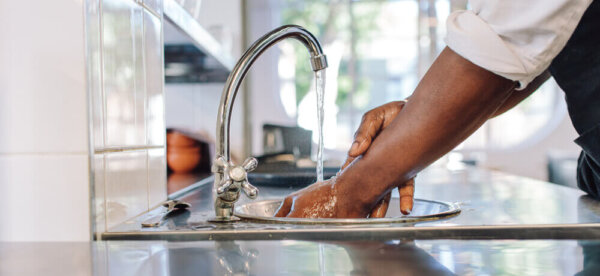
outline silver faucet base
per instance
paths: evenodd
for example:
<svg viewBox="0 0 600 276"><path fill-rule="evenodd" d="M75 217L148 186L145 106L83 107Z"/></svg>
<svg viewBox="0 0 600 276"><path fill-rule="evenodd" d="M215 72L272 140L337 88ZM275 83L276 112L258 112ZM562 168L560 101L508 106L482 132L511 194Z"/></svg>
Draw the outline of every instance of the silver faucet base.
<svg viewBox="0 0 600 276"><path fill-rule="evenodd" d="M213 217L209 219L208 218L208 222L219 223L231 223L236 222L241 220L239 217L235 216L231 216L229 217Z"/></svg>

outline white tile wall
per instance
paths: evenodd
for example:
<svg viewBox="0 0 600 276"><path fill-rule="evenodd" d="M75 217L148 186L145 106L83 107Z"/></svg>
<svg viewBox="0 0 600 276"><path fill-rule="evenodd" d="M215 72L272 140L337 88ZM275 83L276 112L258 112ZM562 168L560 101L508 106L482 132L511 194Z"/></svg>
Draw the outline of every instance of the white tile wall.
<svg viewBox="0 0 600 276"><path fill-rule="evenodd" d="M95 149L104 147L104 132L103 127L104 107L102 83L102 56L100 34L101 28L99 0L87 0L86 5L86 44L88 92L91 99L92 127L92 136Z"/></svg>
<svg viewBox="0 0 600 276"><path fill-rule="evenodd" d="M90 194L88 108L88 92L85 30L84 1L2 1L0 12L0 97L0 174L0 230L0 241L85 241L91 239Z"/></svg>
<svg viewBox="0 0 600 276"><path fill-rule="evenodd" d="M92 98L92 106L99 111L92 114L103 114L94 118L99 118L101 127L93 127L94 137L103 136L104 144L96 143L95 181L96 231L102 232L155 206L167 198L166 192L165 129L164 117L162 21L162 14L158 17L139 4L143 1L121 0L100 0L102 4L101 18L102 22L101 40L102 74L100 81L103 85L103 91ZM123 150L115 153L115 149Z"/></svg>
<svg viewBox="0 0 600 276"><path fill-rule="evenodd" d="M140 79L143 62L139 60L140 56L136 55L136 51L140 52L142 48L135 47L142 45L141 38L136 33L136 28L141 28L144 20L139 16L141 7L132 1L120 0L102 0L103 37L103 77L105 100L105 147L132 146L145 145L144 97L139 94L144 93Z"/></svg>
<svg viewBox="0 0 600 276"><path fill-rule="evenodd" d="M2 1L0 12L0 35L2 41L0 45L0 131L0 153L87 153L88 141L87 95L86 97L84 42L83 40L84 24L82 1Z"/></svg>
<svg viewBox="0 0 600 276"><path fill-rule="evenodd" d="M164 87L163 54L162 29L162 24L161 19L146 11L144 13L144 36L146 84L147 105L146 106L146 119L147 145L165 145L165 116Z"/></svg>
<svg viewBox="0 0 600 276"><path fill-rule="evenodd" d="M69 154L27 155L23 154L7 155L0 155L0 211L0 241L86 241L91 239L90 232L89 170L87 154Z"/></svg>
<svg viewBox="0 0 600 276"><path fill-rule="evenodd" d="M115 152L106 154L105 158L106 166L105 172L106 198L106 219L107 229L148 210L148 188L147 181L148 175L146 150L137 151Z"/></svg>
<svg viewBox="0 0 600 276"><path fill-rule="evenodd" d="M158 149L152 149L148 150L148 197L149 207L153 208L162 202L167 198L167 188L165 184L167 179L166 162L166 158L165 149L162 148Z"/></svg>
<svg viewBox="0 0 600 276"><path fill-rule="evenodd" d="M105 161L104 154L94 154L93 161L94 177L93 181L94 189L94 216L95 226L92 230L96 233L101 233L106 231L106 219L105 184Z"/></svg>
<svg viewBox="0 0 600 276"><path fill-rule="evenodd" d="M146 127L146 107L147 101L146 88L146 68L144 62L145 55L144 40L144 10L141 6L137 5L132 9L133 15L131 25L132 25L134 38L133 42L134 50L134 88L135 86L134 95L135 102L136 134L135 145L146 145L147 140Z"/></svg>
<svg viewBox="0 0 600 276"><path fill-rule="evenodd" d="M0 221L0 241L55 241L90 240L92 231L104 231L109 227L148 210L150 201L154 206L166 198L166 189L164 141L164 100L162 82L162 14L158 17L144 9L138 2L130 0L86 0L78 1L1 1L0 16L0 132ZM125 147L129 146L150 148L134 151L89 154L96 149L101 152L107 147ZM162 0L156 0L149 5L161 11Z"/></svg>

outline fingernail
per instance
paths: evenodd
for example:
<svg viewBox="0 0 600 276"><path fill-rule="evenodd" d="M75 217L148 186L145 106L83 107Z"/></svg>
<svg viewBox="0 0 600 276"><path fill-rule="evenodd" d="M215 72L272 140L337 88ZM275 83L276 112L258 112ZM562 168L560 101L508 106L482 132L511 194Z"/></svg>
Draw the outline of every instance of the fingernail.
<svg viewBox="0 0 600 276"><path fill-rule="evenodd" d="M401 212L402 214L407 215L411 213L412 211L412 206L408 208L401 208Z"/></svg>
<svg viewBox="0 0 600 276"><path fill-rule="evenodd" d="M358 141L355 141L351 146L350 150L349 151L349 152L353 152L357 150L359 145Z"/></svg>

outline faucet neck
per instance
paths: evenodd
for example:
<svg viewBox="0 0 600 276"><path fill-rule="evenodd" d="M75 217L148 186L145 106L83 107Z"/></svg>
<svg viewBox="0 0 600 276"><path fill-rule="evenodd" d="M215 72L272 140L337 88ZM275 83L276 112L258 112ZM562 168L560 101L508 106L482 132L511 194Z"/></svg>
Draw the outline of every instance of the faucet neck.
<svg viewBox="0 0 600 276"><path fill-rule="evenodd" d="M226 162L230 162L230 151L229 147L230 143L230 121L233 104L242 81L255 60L267 49L281 40L288 38L293 38L301 42L309 51L311 58L310 60L313 71L318 71L327 68L327 60L317 39L309 32L300 26L292 25L284 25L266 34L256 41L243 55L233 69L226 82L222 93L221 100L218 111L216 137L216 158L223 157Z"/></svg>

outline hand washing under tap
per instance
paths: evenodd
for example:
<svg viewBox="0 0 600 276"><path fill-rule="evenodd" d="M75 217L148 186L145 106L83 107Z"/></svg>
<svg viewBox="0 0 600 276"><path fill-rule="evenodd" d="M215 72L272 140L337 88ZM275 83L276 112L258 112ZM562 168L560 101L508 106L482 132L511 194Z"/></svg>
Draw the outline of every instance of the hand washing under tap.
<svg viewBox="0 0 600 276"><path fill-rule="evenodd" d="M234 101L241 83L252 64L269 47L287 38L292 38L301 42L309 51L312 70L316 72L325 69L327 65L327 60L317 39L309 32L300 26L286 25L273 30L260 38L245 52L231 72L225 84L218 110L216 138L216 154L212 169L215 179L213 192L215 193L215 217L210 221L217 222L229 222L239 220L233 215L235 202L239 199L239 195L242 189L249 198L254 199L258 194L258 189L249 183L247 179L247 173L255 169L258 163L254 157L247 158L241 166L235 164L231 161L229 145L230 141L230 119Z"/></svg>

